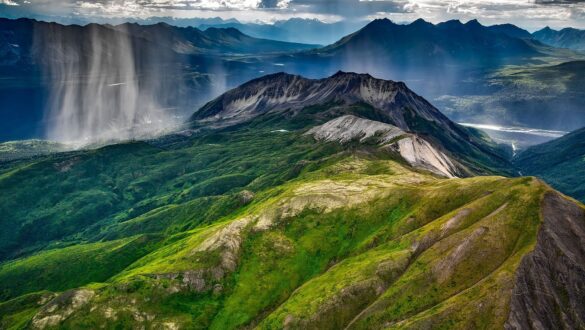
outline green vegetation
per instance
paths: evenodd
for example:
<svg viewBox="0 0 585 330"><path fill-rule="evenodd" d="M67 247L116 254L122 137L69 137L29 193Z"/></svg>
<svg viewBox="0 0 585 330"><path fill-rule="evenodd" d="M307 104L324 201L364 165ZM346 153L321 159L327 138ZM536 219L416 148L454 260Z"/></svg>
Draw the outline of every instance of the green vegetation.
<svg viewBox="0 0 585 330"><path fill-rule="evenodd" d="M585 183L583 179L585 176L585 129L580 129L555 140L529 148L516 157L515 161L515 165L519 167L525 175L534 175L540 177L557 189L585 203Z"/></svg>
<svg viewBox="0 0 585 330"><path fill-rule="evenodd" d="M533 246L540 221L539 202L546 187L531 178L511 179L496 177L444 180L427 174L414 172L390 160L348 155L317 170L306 172L285 184L259 191L251 204L224 217L223 221L167 235L167 241L156 243L156 250L120 270L110 280L100 274L92 274L50 289L56 291L74 287L81 282L103 281L105 284L85 286L95 295L64 321L67 328L109 326L125 327L135 324L221 329L257 325L261 328L280 328L285 324L295 327L341 327L348 324L364 309L368 312L354 321L356 326L368 327L393 320L415 327L422 321L444 326L467 327L471 319L488 324L502 324L505 320L507 303L518 262ZM103 268L82 253L115 262L114 250L127 251L127 240L81 245L45 252L13 262L5 263L0 276L17 276L34 267L50 269L58 261L74 272L76 266L73 254L93 264L87 268ZM28 307L4 320L8 324L27 324L38 311L38 306ZM471 243L460 261L449 252L466 240ZM141 218L173 216L177 206ZM486 303L481 315L468 304ZM243 219L253 219L232 230L227 229ZM52 277L69 279L68 274L51 273ZM266 218L271 224L258 226ZM62 313L60 308L50 315Z"/></svg>
<svg viewBox="0 0 585 330"><path fill-rule="evenodd" d="M263 329L296 328L390 327L499 328L506 320L516 271L523 256L533 250L541 220L540 202L548 187L534 178L506 178L499 176L447 179L410 167L397 156L372 144L317 143L302 133L309 122L325 122L334 114L316 106L293 122L274 116L236 127L213 131L198 131L192 137L172 136L147 143L137 142L16 161L3 165L0 171L0 193L11 198L0 198L0 252L0 329L45 328L151 328L230 329L246 327ZM478 148L463 150L471 159ZM472 139L481 140L482 136L469 130Z"/></svg>
<svg viewBox="0 0 585 330"><path fill-rule="evenodd" d="M159 147L140 142L111 146L91 151L57 154L29 162L17 162L0 170L0 195L11 197L0 199L0 260L28 254L37 250L50 247L51 242L66 242L70 244L96 240L106 236L125 237L144 232L159 232L148 228L144 223L153 223L156 212L174 212L179 218L173 216L167 224L156 224L167 227L174 223L178 230L197 226L200 222L211 221L239 207L236 194L245 187L253 191L277 185L293 177L324 156L336 152L335 146L315 146L309 138L299 139L297 133L284 133L250 129L231 133L212 133L195 140L180 141L188 145L179 148L174 145Z"/></svg>
<svg viewBox="0 0 585 330"><path fill-rule="evenodd" d="M498 125L571 131L585 126L583 114L583 105L585 77L581 74L585 68L585 62L581 59L568 61L564 63L545 61L537 65L507 66L481 76L477 78L478 91L464 95L444 95L433 101L448 117L457 122L478 123L486 123Z"/></svg>
<svg viewBox="0 0 585 330"><path fill-rule="evenodd" d="M15 141L0 143L0 161L8 161L18 159L35 157L36 156L65 151L68 150L68 146L60 143L40 140L24 140L22 141Z"/></svg>
<svg viewBox="0 0 585 330"><path fill-rule="evenodd" d="M4 300L28 293L42 290L61 291L94 282L104 281L121 271L137 259L151 251L161 239L158 237L139 236L134 238L96 243L75 245L68 247L41 252L25 259L21 259L0 264L0 297Z"/></svg>

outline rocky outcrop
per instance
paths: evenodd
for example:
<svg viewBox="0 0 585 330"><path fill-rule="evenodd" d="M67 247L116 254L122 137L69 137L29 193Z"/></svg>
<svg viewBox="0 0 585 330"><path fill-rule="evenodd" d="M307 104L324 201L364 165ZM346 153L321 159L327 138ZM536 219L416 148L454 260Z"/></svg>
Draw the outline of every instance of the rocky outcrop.
<svg viewBox="0 0 585 330"><path fill-rule="evenodd" d="M411 134L393 143L388 145L389 148L398 152L402 158L414 167L424 169L449 178L457 177L459 171L453 160L433 146L425 140L415 135Z"/></svg>
<svg viewBox="0 0 585 330"><path fill-rule="evenodd" d="M300 76L283 73L274 74L255 79L227 92L204 106L193 115L191 119L211 125L227 126L244 122L265 113L289 110L296 111L310 106L334 103L350 105L358 103L367 104L381 111L394 125L403 129L409 129L403 108L416 109L417 116L426 121L433 122L450 130L450 121L427 101L410 90L404 83L387 80L377 79L367 74L339 72L332 76L322 79L308 79Z"/></svg>
<svg viewBox="0 0 585 330"><path fill-rule="evenodd" d="M89 303L90 300L94 297L95 293L94 291L86 289L78 289L74 290L66 291L52 300L37 313L32 320L31 325L33 329L44 329L50 327L54 327L58 325L74 313Z"/></svg>
<svg viewBox="0 0 585 330"><path fill-rule="evenodd" d="M585 329L585 305L584 301L585 293L585 210L575 203L554 192L547 192L543 200L542 210L543 222L539 231L535 248L530 254L524 257L517 272L515 285L510 304L510 314L505 326L508 329Z"/></svg>
<svg viewBox="0 0 585 330"><path fill-rule="evenodd" d="M378 142L389 142L390 140L406 133L400 129L392 125L376 121L361 118L351 115L345 115L332 120L322 125L314 127L305 134L314 136L315 139L330 142L334 141L342 143L346 143L356 139L362 142L379 134Z"/></svg>
<svg viewBox="0 0 585 330"><path fill-rule="evenodd" d="M351 141L356 141L363 142L371 140L387 150L398 153L404 160L414 167L424 169L449 178L457 177L458 169L454 162L450 158L427 141L414 134L407 133L395 126L380 122L361 118L350 115L345 115L332 120L322 125L314 127L304 134L313 136L317 140L331 142L347 143Z"/></svg>

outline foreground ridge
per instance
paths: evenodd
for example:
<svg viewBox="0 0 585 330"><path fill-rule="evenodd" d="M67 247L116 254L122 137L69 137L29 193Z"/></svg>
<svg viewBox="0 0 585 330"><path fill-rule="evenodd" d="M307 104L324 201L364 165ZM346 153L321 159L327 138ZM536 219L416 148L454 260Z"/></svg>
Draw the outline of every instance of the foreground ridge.
<svg viewBox="0 0 585 330"><path fill-rule="evenodd" d="M246 210L215 224L186 232L175 240L164 244L102 284L88 285L59 294L39 293L2 303L1 308L26 304L38 310L28 325L33 328L129 325L180 328L194 327L231 328L254 325L260 328L359 328L445 326L467 328L480 325L480 320L491 327L524 325L533 323L583 325L579 310L583 308L578 291L583 282L582 266L585 213L583 206L553 191L534 178L481 177L449 180L414 172L392 160L370 160L352 156L279 187L277 194L254 201ZM191 313L172 308L179 301L193 306ZM553 312L558 309L569 313L562 317ZM561 299L563 292L571 292L567 299Z"/></svg>

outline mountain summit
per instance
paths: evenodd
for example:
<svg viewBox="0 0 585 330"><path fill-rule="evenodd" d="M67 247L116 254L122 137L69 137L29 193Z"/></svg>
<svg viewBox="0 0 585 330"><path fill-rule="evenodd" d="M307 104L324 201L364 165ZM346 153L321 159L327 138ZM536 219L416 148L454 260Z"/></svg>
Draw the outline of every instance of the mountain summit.
<svg viewBox="0 0 585 330"><path fill-rule="evenodd" d="M533 33L532 36L541 42L555 47L572 49L579 51L585 51L585 30L581 30L573 28L565 28L561 30L554 30L547 26L547 27Z"/></svg>
<svg viewBox="0 0 585 330"><path fill-rule="evenodd" d="M448 124L448 119L426 101L407 88L404 83L378 79L366 74L348 73L340 71L330 77L322 79L308 79L301 76L284 73L279 73L258 78L226 93L206 105L194 114L192 119L210 122L220 122L224 124L241 122L264 113L287 110L296 110L319 104L339 103L344 105L359 103L363 103L382 111L389 121L396 126L406 130L410 128L404 110L407 108L416 109L417 115L426 120L433 121L439 125L444 126Z"/></svg>
<svg viewBox="0 0 585 330"><path fill-rule="evenodd" d="M300 128L318 125L343 115L352 115L392 125L406 132L414 133L428 141L465 165L465 172L482 173L491 173L494 168L502 169L507 167L505 157L500 150L477 131L459 126L450 120L431 104L408 88L405 83L375 78L368 74L359 74L340 71L330 77L321 79L311 79L285 73L272 74L253 80L227 92L210 102L194 113L191 120L195 126L216 127L225 127L252 121L267 121L275 117L302 124Z"/></svg>
<svg viewBox="0 0 585 330"><path fill-rule="evenodd" d="M379 63L390 61L398 68L404 65L419 65L425 67L430 67L441 64L461 66L481 66L492 65L528 56L538 55L539 51L531 41L516 37L522 33L507 27L487 27L474 20L464 23L454 20L434 25L421 19L407 25L396 24L387 19L379 19L373 21L360 30L327 47L314 51L332 56L351 53L355 59L367 59Z"/></svg>

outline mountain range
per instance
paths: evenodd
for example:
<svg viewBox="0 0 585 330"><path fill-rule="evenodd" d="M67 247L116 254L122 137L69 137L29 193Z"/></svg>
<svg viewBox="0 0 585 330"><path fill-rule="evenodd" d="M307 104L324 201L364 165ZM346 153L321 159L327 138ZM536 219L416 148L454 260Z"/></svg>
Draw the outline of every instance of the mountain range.
<svg viewBox="0 0 585 330"><path fill-rule="evenodd" d="M376 79L369 75L340 72L330 77L316 80L283 73L264 76L230 90L196 111L182 130L151 140L126 142L94 149L71 151L0 163L0 194L0 214L0 328L163 328L258 329L421 328L523 328L535 324L576 328L584 326L582 293L585 289L585 207L532 177L503 178L501 168L511 168L494 143L477 131L456 125L403 83Z"/></svg>
<svg viewBox="0 0 585 330"><path fill-rule="evenodd" d="M270 24L262 23L243 23L236 20L208 20L202 23L194 22L202 31L211 27L222 28L235 28L254 37L300 43L329 45L358 30L369 22L356 22L350 23L346 22L326 23L313 19L292 18L288 20L280 20ZM567 28L556 30L546 27L532 33L513 24L499 24L486 27L491 31L505 34L511 37L523 39L533 39L550 46L565 48L581 51L585 50L584 31L576 28ZM404 22L399 25L409 25ZM170 22L171 25L179 22Z"/></svg>
<svg viewBox="0 0 585 330"><path fill-rule="evenodd" d="M449 79L454 79L465 72L487 69L507 64L520 63L534 56L543 55L539 44L529 39L519 39L504 33L500 33L482 25L475 19L464 24L455 20L434 25L421 19L407 25L397 24L385 18L373 21L363 28L331 45L308 52L315 58L326 59L330 66L339 67L344 70L362 72L375 72L384 78L390 76L404 81L419 80L424 76L429 85L449 87ZM444 81L439 85L438 80ZM428 90L432 87L423 87Z"/></svg>
<svg viewBox="0 0 585 330"><path fill-rule="evenodd" d="M476 21L463 22L455 21L433 24L420 20L407 25L399 24L383 19L374 21L356 32L329 46L291 55L276 56L268 62L280 63L287 72L299 73L312 77L321 77L332 74L337 70L372 73L381 78L405 81L413 90L431 100L454 119L460 122L489 124L551 130L570 131L584 126L580 82L582 75L578 74L583 57L577 53L547 46L532 38L528 32L512 25L483 26ZM526 143L533 144L540 141L526 135Z"/></svg>
<svg viewBox="0 0 585 330"><path fill-rule="evenodd" d="M270 24L257 23L225 22L205 23L197 26L203 30L211 27L220 28L235 28L249 35L260 38L312 44L317 43L317 44L326 45L333 43L364 26L368 22L344 22L326 23L316 19L291 18L287 20L282 20L276 21Z"/></svg>
<svg viewBox="0 0 585 330"><path fill-rule="evenodd" d="M27 19L12 20L0 18L1 30L1 36L0 43L2 51L0 55L0 65L6 66L20 62L32 61L38 43L42 43L51 35L56 38L63 38L65 43L73 45L82 42L88 42L95 38L101 38L106 41L115 38L111 35L118 33L127 34L133 41L134 47L138 49L149 47L156 47L160 51L173 51L180 54L213 55L248 54L297 51L310 48L316 46L262 39L252 38L233 28L220 29L214 28L203 31L193 27L177 27L162 23L150 25L140 25L133 23L127 23L114 26L110 25L89 24L84 26L74 25L63 25Z"/></svg>
<svg viewBox="0 0 585 330"><path fill-rule="evenodd" d="M495 123L558 130L576 130L582 121L580 90L577 76L569 77L563 68L575 67L583 57L578 53L545 45L529 37L527 32L512 25L483 26L478 21L452 21L436 24L418 20L410 24L397 24L387 20L376 20L333 44L318 49L313 45L272 41L250 37L234 29L177 27L162 23L144 26L139 24L68 26L23 19L9 20L3 19L0 40L0 69L5 78L0 86L0 104L3 120L0 124L0 141L43 137L49 123L46 112L51 100L50 86L60 79L46 72L46 67L61 69L65 60L64 53L72 54L81 68L90 66L89 54L93 54L94 38L99 40L100 52L107 54L119 41L130 39L136 71L140 78L137 88L150 88L162 111L181 117L187 116L204 103L228 89L261 75L283 71L314 78L330 76L338 71L369 72L380 78L404 81L419 94L431 100L457 121L476 123L490 119ZM547 113L563 112L564 128L558 121L538 120L533 114L538 108ZM538 83L531 80L533 76L548 77L559 87L544 94ZM511 95L510 91L526 84L521 94ZM520 70L529 72L530 79L514 74ZM87 73L81 71L77 78L81 86ZM548 73L557 68L559 80ZM493 111L510 114L509 116L493 115ZM167 89L151 86L174 86ZM285 24L302 23L292 20ZM574 63L562 66L559 62Z"/></svg>
<svg viewBox="0 0 585 330"><path fill-rule="evenodd" d="M190 113L212 95L217 95L225 89L226 75L237 73L248 64L225 61L218 53L224 56L233 55L297 51L313 46L252 38L232 29L211 29L204 31L193 28L177 28L163 23L145 26L130 23L115 26L91 24L85 26L71 25L67 26L26 19L11 20L0 19L0 71L5 79L0 87L0 107L3 119L0 124L1 140L42 137L48 123L48 109L51 102L51 89L63 81L66 70L70 81L78 81L78 87L93 79L100 81L90 69L108 60L109 72L135 71L140 77L138 88L151 88L152 96L164 109L172 109L175 115ZM120 54L120 44L131 50L127 54L111 59L111 54ZM152 88L152 86L174 86L171 88ZM123 69L112 63L125 64ZM108 79L122 81L125 77ZM101 63L97 58L104 59Z"/></svg>
<svg viewBox="0 0 585 330"><path fill-rule="evenodd" d="M571 49L579 51L585 51L585 30L581 30L573 28L566 28L559 30L555 30L548 27L542 29L533 33L532 35L535 39L552 46Z"/></svg>

